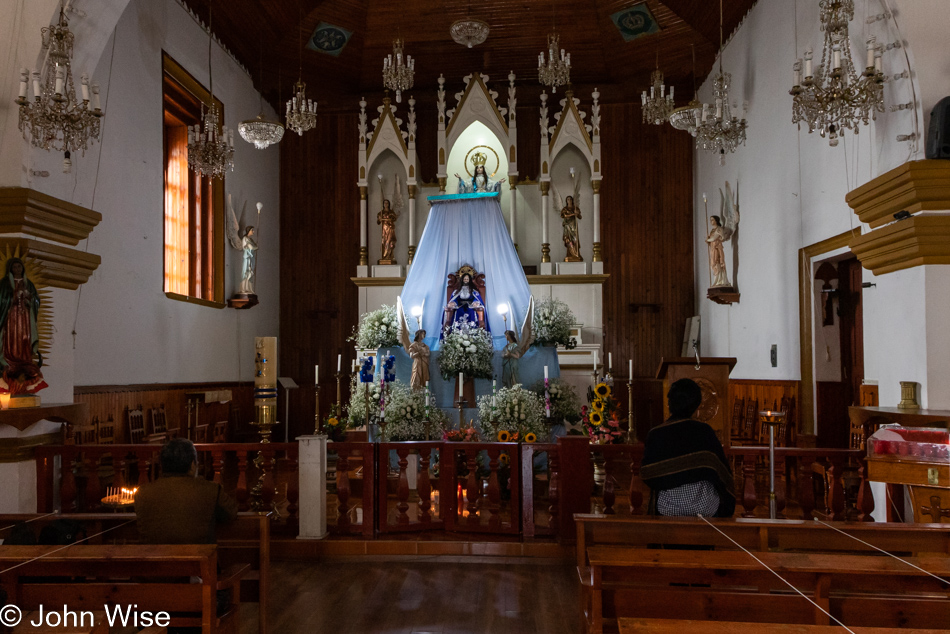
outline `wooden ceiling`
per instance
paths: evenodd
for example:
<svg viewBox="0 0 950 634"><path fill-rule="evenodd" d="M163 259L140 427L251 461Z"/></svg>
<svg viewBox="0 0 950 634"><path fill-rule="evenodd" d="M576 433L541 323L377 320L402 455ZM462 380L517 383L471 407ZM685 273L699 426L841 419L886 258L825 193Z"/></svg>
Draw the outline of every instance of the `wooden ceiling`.
<svg viewBox="0 0 950 634"><path fill-rule="evenodd" d="M532 99L541 90L537 78L537 56L546 46L546 37L556 23L562 47L571 53L572 75L579 96L598 86L605 102L634 101L648 84L658 56L668 84L676 86L677 103L685 103L693 96L691 45L695 46L697 78L701 80L711 69L719 44L719 4L713 0L645 0L661 31L626 43L610 18L613 13L637 5L644 0L484 0L477 2L454 0L218 0L214 2L213 31L252 74L268 101L275 106L287 99L300 67L310 97L319 101L321 112L353 111L362 95L371 100L382 93L381 65L396 36L405 39L405 52L416 59L415 86L410 92L423 104L433 101L439 75L444 74L449 95L462 88L461 77L473 71L487 73L496 91L504 85L509 71L516 72L520 99ZM321 21L352 31L351 38L338 57L301 47ZM470 50L453 42L448 31L454 21L471 16L490 24L488 41ZM724 32L728 39L756 0L723 0ZM207 23L210 0L184 0ZM263 55L263 86L258 78Z"/></svg>

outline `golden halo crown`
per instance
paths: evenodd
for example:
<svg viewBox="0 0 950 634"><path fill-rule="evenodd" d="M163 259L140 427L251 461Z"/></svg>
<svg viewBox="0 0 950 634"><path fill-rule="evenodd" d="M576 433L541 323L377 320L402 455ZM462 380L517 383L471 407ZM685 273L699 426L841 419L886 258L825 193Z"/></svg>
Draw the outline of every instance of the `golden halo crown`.
<svg viewBox="0 0 950 634"><path fill-rule="evenodd" d="M472 155L471 161L475 167L480 166L485 166L488 158L487 155L481 152L477 152Z"/></svg>

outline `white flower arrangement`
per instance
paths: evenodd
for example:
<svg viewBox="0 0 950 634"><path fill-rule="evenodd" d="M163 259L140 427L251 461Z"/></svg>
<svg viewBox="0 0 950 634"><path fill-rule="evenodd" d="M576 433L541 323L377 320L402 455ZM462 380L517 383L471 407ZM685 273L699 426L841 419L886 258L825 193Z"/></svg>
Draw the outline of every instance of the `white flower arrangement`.
<svg viewBox="0 0 950 634"><path fill-rule="evenodd" d="M373 383L363 383L359 381L359 374L355 375L351 381L349 402L346 407L346 415L349 427L359 427L366 424L366 398L365 393L368 385L369 395L369 402L370 424L378 423L380 396L380 373L375 371Z"/></svg>
<svg viewBox="0 0 950 634"><path fill-rule="evenodd" d="M425 440L426 422L425 391L413 390L406 384L397 380L386 384L387 393L385 403L386 441L398 441ZM365 425L366 409L365 385L356 380L351 383L351 396L347 411L350 428ZM430 439L435 440L440 439L448 423L448 417L443 410L432 405L428 408ZM382 421L380 406L381 392L378 373L375 374L373 383L369 384L370 423L379 425Z"/></svg>
<svg viewBox="0 0 950 634"><path fill-rule="evenodd" d="M572 385L558 378L548 380L548 390L550 397L551 419L573 423L581 420L580 401ZM542 407L544 403L545 391L544 381L540 380L532 386L532 391L542 399Z"/></svg>
<svg viewBox="0 0 950 634"><path fill-rule="evenodd" d="M535 300L535 307L532 327L538 344L567 345L571 343L570 331L576 319L569 307L566 303L556 298L549 297Z"/></svg>
<svg viewBox="0 0 950 634"><path fill-rule="evenodd" d="M380 309L366 313L361 316L358 326L350 340L355 342L357 347L361 349L376 349L384 347L396 346L398 342L398 329L396 311L395 307L383 305Z"/></svg>
<svg viewBox="0 0 950 634"><path fill-rule="evenodd" d="M544 400L536 394L517 384L510 388L502 388L496 393L493 406L493 395L486 395L478 398L479 427L482 437L493 441L497 440L492 421L498 421L497 431L506 431L510 434L518 433L518 440L528 440L528 434L533 434L535 441L545 441L548 436L548 429L545 421Z"/></svg>
<svg viewBox="0 0 950 634"><path fill-rule="evenodd" d="M446 330L439 353L439 361L442 377L446 380L450 380L462 372L466 377L483 378L492 378L492 367L493 345L491 336L487 331L464 320L452 324Z"/></svg>

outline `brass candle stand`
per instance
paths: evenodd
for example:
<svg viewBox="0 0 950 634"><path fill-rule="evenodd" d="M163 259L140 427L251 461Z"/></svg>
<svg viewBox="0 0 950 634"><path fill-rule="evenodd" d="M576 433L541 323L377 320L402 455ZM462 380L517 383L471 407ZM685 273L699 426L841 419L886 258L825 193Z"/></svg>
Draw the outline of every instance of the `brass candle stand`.
<svg viewBox="0 0 950 634"><path fill-rule="evenodd" d="M315 384L315 402L314 431L314 435L319 435L322 430L322 423L320 415L320 388L319 384Z"/></svg>
<svg viewBox="0 0 950 634"><path fill-rule="evenodd" d="M336 407L338 412L342 411L341 407L342 401L341 380L344 376L348 376L348 373L342 372L338 372L334 374L336 381L337 386L336 401Z"/></svg>
<svg viewBox="0 0 950 634"><path fill-rule="evenodd" d="M463 410L467 404L467 402L465 399L459 398L456 404L458 410L459 422L459 429L460 431L464 429L463 414Z"/></svg>
<svg viewBox="0 0 950 634"><path fill-rule="evenodd" d="M274 489L270 505L266 505L263 498L266 474L264 453L261 449L252 461L259 473L258 480L250 492L251 510L259 514L264 515L277 512L276 505L273 500L276 495L276 489ZM257 428L261 438L260 445L271 444L272 427L277 424L276 417L276 406L268 404L257 404L256 408L257 412L257 420L251 424ZM273 467L273 462L266 466Z"/></svg>
<svg viewBox="0 0 950 634"><path fill-rule="evenodd" d="M276 416L277 408L276 356L277 344L276 337L255 337L255 356L254 399L256 418L251 424L258 428L261 438L261 445L269 444L273 426L277 424ZM277 512L274 500L277 491L269 490L270 504L264 502L266 467L272 467L265 462L264 452L260 450L252 461L259 472L259 479L250 492L250 507L255 513L266 515Z"/></svg>
<svg viewBox="0 0 950 634"><path fill-rule="evenodd" d="M769 502L769 507L770 519L776 519L777 514L776 507L775 478L775 427L783 423L786 417L786 412L766 410L759 412L761 423L769 427L769 473L770 477Z"/></svg>
<svg viewBox="0 0 950 634"><path fill-rule="evenodd" d="M633 382L631 377L627 382L628 392L628 426L627 439L629 444L637 443L638 441L636 428L634 423L633 406Z"/></svg>

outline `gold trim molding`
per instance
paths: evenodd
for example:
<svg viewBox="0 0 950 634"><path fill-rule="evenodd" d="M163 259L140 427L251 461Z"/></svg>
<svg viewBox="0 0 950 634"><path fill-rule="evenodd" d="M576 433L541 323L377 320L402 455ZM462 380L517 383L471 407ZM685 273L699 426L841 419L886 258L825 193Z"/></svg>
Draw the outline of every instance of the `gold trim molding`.
<svg viewBox="0 0 950 634"><path fill-rule="evenodd" d="M863 267L878 275L923 265L938 264L950 264L950 215L917 215L888 225L852 239L849 244L851 250L859 259Z"/></svg>
<svg viewBox="0 0 950 634"><path fill-rule="evenodd" d="M581 284L604 284L611 274L594 274L590 275L526 275L529 284L547 284L558 285ZM358 287L402 287L406 279L402 277L350 277L351 281Z"/></svg>
<svg viewBox="0 0 950 634"><path fill-rule="evenodd" d="M56 198L29 188L13 187L0 189L0 234L21 233L72 246L87 238L92 231L103 219L100 213Z"/></svg>
<svg viewBox="0 0 950 634"><path fill-rule="evenodd" d="M940 160L920 160L908 162L881 175L847 194L846 201L862 221L875 228L885 225L893 220L894 214L903 210L911 212L950 210L950 161Z"/></svg>
<svg viewBox="0 0 950 634"><path fill-rule="evenodd" d="M74 290L88 281L92 273L97 269L101 262L101 256L70 248L27 238L8 238L0 237L0 251L4 251L8 245L12 253L18 249L21 255L31 257L42 263L44 280L48 286L70 290Z"/></svg>

